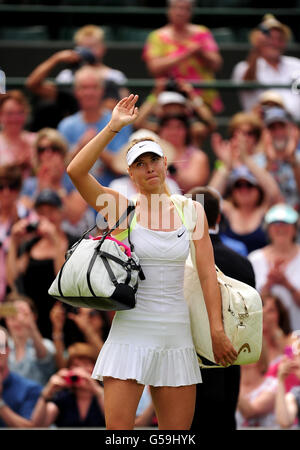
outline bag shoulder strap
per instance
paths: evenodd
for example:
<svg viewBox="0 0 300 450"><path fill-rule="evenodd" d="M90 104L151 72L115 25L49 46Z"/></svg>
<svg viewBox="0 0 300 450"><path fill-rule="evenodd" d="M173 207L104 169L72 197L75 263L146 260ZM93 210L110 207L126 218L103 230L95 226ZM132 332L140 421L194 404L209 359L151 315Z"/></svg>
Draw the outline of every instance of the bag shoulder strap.
<svg viewBox="0 0 300 450"><path fill-rule="evenodd" d="M183 223L187 229L191 232L194 230L197 222L197 213L192 199L186 196L177 194L171 195L171 199Z"/></svg>
<svg viewBox="0 0 300 450"><path fill-rule="evenodd" d="M104 233L100 241L101 242L103 242L105 238L111 234L114 230L118 228L123 221L135 210L135 205L134 203L130 201L127 208L120 217L113 227L112 227ZM128 232L128 228L125 230L123 230ZM135 217L135 212L134 215Z"/></svg>
<svg viewBox="0 0 300 450"><path fill-rule="evenodd" d="M134 213L134 214L128 228L117 234L114 237L120 241L122 241L128 237L130 230L130 232L135 228L137 219L136 218L136 213Z"/></svg>
<svg viewBox="0 0 300 450"><path fill-rule="evenodd" d="M135 210L135 205L133 202L129 202L127 209L124 212L120 217L113 227L106 231L103 235L99 243L101 242L102 243L107 236L113 231L117 228L118 228L121 223L128 217L133 210ZM85 237L85 236L97 227L97 223L90 228L84 232L81 236L72 246L69 250L68 250L66 255L70 255L77 247ZM128 227L127 229L123 231L128 233Z"/></svg>

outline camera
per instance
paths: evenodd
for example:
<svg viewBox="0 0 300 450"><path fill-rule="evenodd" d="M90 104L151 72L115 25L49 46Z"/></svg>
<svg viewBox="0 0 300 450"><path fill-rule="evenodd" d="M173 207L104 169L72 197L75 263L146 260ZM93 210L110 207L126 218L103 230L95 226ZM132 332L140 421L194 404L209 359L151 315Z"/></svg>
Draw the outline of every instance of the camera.
<svg viewBox="0 0 300 450"><path fill-rule="evenodd" d="M28 233L37 231L39 224L39 222L33 222L29 223L26 227L26 232L28 232Z"/></svg>
<svg viewBox="0 0 300 450"><path fill-rule="evenodd" d="M78 384L80 377L72 372L73 371L68 371L70 372L63 376L63 378L69 386L72 386Z"/></svg>
<svg viewBox="0 0 300 450"><path fill-rule="evenodd" d="M179 92L179 89L177 83L175 79L170 77L170 78L167 83L165 87L165 90L168 91L172 91Z"/></svg>
<svg viewBox="0 0 300 450"><path fill-rule="evenodd" d="M73 50L79 54L83 63L91 64L92 65L96 63L96 58L92 51L86 47L78 46Z"/></svg>

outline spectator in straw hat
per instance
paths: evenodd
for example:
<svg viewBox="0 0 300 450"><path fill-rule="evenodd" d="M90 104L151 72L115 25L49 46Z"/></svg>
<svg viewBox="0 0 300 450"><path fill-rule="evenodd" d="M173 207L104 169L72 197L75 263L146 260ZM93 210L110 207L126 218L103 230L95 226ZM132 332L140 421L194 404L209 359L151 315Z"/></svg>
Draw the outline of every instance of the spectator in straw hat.
<svg viewBox="0 0 300 450"><path fill-rule="evenodd" d="M252 47L246 61L239 62L234 68L232 77L234 81L240 82L245 81L256 81L262 84L292 84L294 80L300 76L300 61L298 58L284 55L287 45L291 38L291 31L288 26L284 25L271 14L267 14L257 28L252 31L250 35L250 39ZM291 88L285 89L279 88L278 93L282 96L285 107L296 121L300 119L300 101L299 96L294 93ZM242 106L245 110L250 110L258 101L261 90L249 91L241 91L240 98Z"/></svg>
<svg viewBox="0 0 300 450"><path fill-rule="evenodd" d="M261 121L263 121L266 111L270 108L275 107L283 109L285 109L285 105L282 97L278 92L271 89L268 89L260 94L258 99L258 103L257 103L253 106L252 111Z"/></svg>

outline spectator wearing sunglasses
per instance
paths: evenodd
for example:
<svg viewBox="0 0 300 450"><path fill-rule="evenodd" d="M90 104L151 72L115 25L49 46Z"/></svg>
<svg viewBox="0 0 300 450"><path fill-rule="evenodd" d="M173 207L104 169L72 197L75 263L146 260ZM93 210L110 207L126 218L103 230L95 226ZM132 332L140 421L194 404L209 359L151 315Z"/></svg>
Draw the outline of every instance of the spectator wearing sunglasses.
<svg viewBox="0 0 300 450"><path fill-rule="evenodd" d="M221 226L221 232L228 237L243 242L246 246L248 253L252 251L267 245L267 237L263 225L263 219L265 214L271 203L271 196L265 182L263 181L263 173L258 172L262 178L255 177L246 166L242 166L232 172L229 183L223 206L223 220Z"/></svg>
<svg viewBox="0 0 300 450"><path fill-rule="evenodd" d="M46 188L53 190L59 195L63 202L64 210L64 220L62 226L63 230L76 237L79 237L88 228L94 224L94 214L76 190L66 172L68 145L64 138L56 129L48 128L44 128L38 132L35 144L37 167L37 172L36 177L31 177L26 180L22 192L22 201L28 208L32 208L36 197L40 191Z"/></svg>
<svg viewBox="0 0 300 450"><path fill-rule="evenodd" d="M5 165L16 165L21 166L23 178L28 177L31 173L34 166L34 147L35 133L25 130L27 120L30 110L30 106L26 98L22 92L18 90L13 90L4 95L0 95L0 124L1 128L0 135L0 166Z"/></svg>
<svg viewBox="0 0 300 450"><path fill-rule="evenodd" d="M0 303L4 301L6 293L8 293L9 289L7 284L6 267L6 258L10 243L10 239L11 229L14 223L20 219L25 217L28 215L28 211L20 201L20 193L22 186L22 173L20 168L16 166L0 166Z"/></svg>

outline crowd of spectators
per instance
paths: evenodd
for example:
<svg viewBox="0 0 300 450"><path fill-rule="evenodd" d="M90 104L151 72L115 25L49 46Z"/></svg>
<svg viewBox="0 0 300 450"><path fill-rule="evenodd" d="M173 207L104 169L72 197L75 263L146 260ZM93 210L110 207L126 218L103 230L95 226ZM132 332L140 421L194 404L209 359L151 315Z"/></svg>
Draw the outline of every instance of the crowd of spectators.
<svg viewBox="0 0 300 450"><path fill-rule="evenodd" d="M193 0L169 0L167 24L149 35L141 55L155 82L146 99L139 105L140 113L135 125L126 127L116 135L93 169L93 175L102 183L135 198L136 189L126 172L125 154L128 144L137 137L149 136L161 143L168 160L168 185L170 192L185 194L197 187L210 186L222 196L221 218L217 226L223 244L250 260L255 276L256 287L262 296L264 311L263 350L259 362L241 368L240 392L236 414L237 427L293 428L300 425L300 281L299 187L300 183L300 97L287 90L267 90L241 92L241 109L230 119L227 138L218 132L216 115L225 108L218 91L197 89L192 85L202 80L213 80L223 61L210 29L191 23ZM86 25L75 33L73 50L60 51L40 63L28 77L23 90L12 90L0 96L0 306L1 336L6 335L6 349L0 356L0 427L105 427L103 387L90 376L98 353L109 332L113 314L92 309L72 308L56 302L48 294L48 289L63 263L66 251L95 221L97 212L88 207L74 187L65 170L68 163L109 121L112 108L127 92L125 74L102 63L106 50L103 30L95 25ZM250 36L252 47L247 59L233 68L233 81L254 80L267 84L291 82L300 68L300 59L285 56L284 52L292 31L271 15L266 15ZM155 413L146 387L138 409L136 426L156 426ZM52 83L47 78L58 64L66 65ZM208 139L211 145L215 166L202 146ZM31 106L25 89L36 97Z"/></svg>

